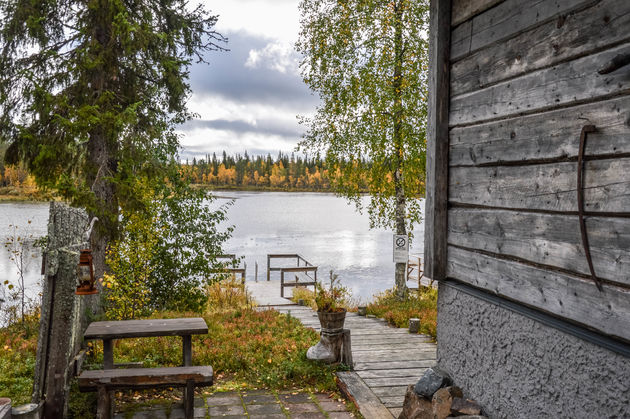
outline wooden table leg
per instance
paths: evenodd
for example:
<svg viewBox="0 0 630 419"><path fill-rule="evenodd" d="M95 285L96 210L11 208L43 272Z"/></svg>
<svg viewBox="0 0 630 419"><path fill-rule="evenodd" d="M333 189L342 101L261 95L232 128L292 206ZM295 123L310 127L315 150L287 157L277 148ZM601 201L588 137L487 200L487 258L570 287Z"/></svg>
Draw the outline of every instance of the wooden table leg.
<svg viewBox="0 0 630 419"><path fill-rule="evenodd" d="M184 335L182 336L183 344L183 366L191 366L192 364L192 354L191 335Z"/></svg>
<svg viewBox="0 0 630 419"><path fill-rule="evenodd" d="M97 391L97 412L96 419L113 419L113 413L112 392L107 390L105 386L98 386Z"/></svg>
<svg viewBox="0 0 630 419"><path fill-rule="evenodd" d="M194 389L193 382L189 381L184 389L184 403L186 418L194 418L192 413L193 409L192 405L194 400ZM183 345L183 366L192 366L192 350L191 335L182 335ZM190 409L190 412L187 410Z"/></svg>
<svg viewBox="0 0 630 419"><path fill-rule="evenodd" d="M113 369L114 367L113 356L113 340L111 339L104 339L103 342L103 357L104 369Z"/></svg>
<svg viewBox="0 0 630 419"><path fill-rule="evenodd" d="M184 391L184 403L185 419L193 419L194 409L194 380L188 380L186 387Z"/></svg>

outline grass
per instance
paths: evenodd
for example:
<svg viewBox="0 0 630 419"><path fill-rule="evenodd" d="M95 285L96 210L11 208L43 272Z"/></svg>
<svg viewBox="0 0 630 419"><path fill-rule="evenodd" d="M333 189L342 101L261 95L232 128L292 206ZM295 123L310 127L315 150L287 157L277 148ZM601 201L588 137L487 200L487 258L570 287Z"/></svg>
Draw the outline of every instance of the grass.
<svg viewBox="0 0 630 419"><path fill-rule="evenodd" d="M337 387L334 377L335 367L323 365L306 359L306 350L320 339L314 330L303 327L298 319L273 311L258 311L252 306L248 297L238 283L223 282L208 288L209 302L205 313L201 314L209 328L209 334L193 336L193 365L212 365L215 376L215 383L212 387L198 390L202 394L220 391L265 389L278 390L299 390L337 392ZM114 347L115 363L142 362L144 367L171 366L181 365L182 357L181 337L157 337L153 338L116 340ZM157 402L167 405L181 398L181 390L175 389L141 392L117 392L117 400L141 406ZM73 391L70 410L73 417L88 417L93 408L85 409L95 401L84 394ZM100 368L102 363L102 343L89 343L92 352L88 361L94 364L94 368ZM199 313L164 312L155 314L152 318L198 317Z"/></svg>
<svg viewBox="0 0 630 419"><path fill-rule="evenodd" d="M388 290L375 296L373 301L367 305L367 314L371 314L384 319L391 325L402 328L407 328L409 318L420 318L420 328L419 333L429 335L436 339L437 313L437 290L432 288L426 288L424 287L417 291L410 291L408 297L402 301L397 300L392 290Z"/></svg>
<svg viewBox="0 0 630 419"><path fill-rule="evenodd" d="M30 403L33 386L33 380L36 356L37 340L39 321L38 313L26 315L24 323L17 323L4 328L0 328L0 397L6 397L12 399L14 405Z"/></svg>
<svg viewBox="0 0 630 419"><path fill-rule="evenodd" d="M193 365L212 365L215 375L215 383L212 387L198 390L206 394L217 391L265 389L322 391L332 393L338 391L333 374L335 367L323 365L306 359L306 350L320 339L315 330L304 328L297 319L274 311L257 311L243 290L237 283L224 282L208 288L208 306L204 313L163 312L154 314L153 318L194 317L202 316L208 325L209 334L193 336ZM0 329L0 397L9 397L17 405L30 402L36 354L38 322L38 314L28 316L24 325L16 324ZM142 362L144 367L171 366L180 365L182 360L182 345L180 337L155 337L151 338L117 340L114 346L115 362ZM117 392L117 403L128 402L140 406L158 402L168 404L180 399L181 391L177 389L140 392ZM69 417L80 418L93 417L96 400L95 393L80 393L74 381L69 402ZM90 353L83 368L102 368L102 342L88 342Z"/></svg>
<svg viewBox="0 0 630 419"><path fill-rule="evenodd" d="M318 341L319 337L313 330L304 328L297 319L272 311L257 311L251 307L233 310L208 313L202 315L209 327L209 334L193 336L193 362L197 365L211 365L214 370L218 385L227 389L261 387L275 389L308 387L324 391L335 389L330 369L306 360L305 353L307 349ZM176 366L181 364L181 337L157 337L151 338L117 340L114 347L115 363L142 362L144 367ZM193 317L199 315L195 313L164 312L151 318ZM102 346L100 343L93 345L94 351L92 362L98 364L102 363Z"/></svg>
<svg viewBox="0 0 630 419"><path fill-rule="evenodd" d="M315 299L315 295L314 291L312 291L304 287L294 287L291 299L296 303L300 300L304 300L304 305L309 307L316 311L317 311L317 307Z"/></svg>
<svg viewBox="0 0 630 419"><path fill-rule="evenodd" d="M0 202L29 201L49 201L56 198L52 193L42 191L37 188L31 187L21 187L7 186L5 187L0 187Z"/></svg>

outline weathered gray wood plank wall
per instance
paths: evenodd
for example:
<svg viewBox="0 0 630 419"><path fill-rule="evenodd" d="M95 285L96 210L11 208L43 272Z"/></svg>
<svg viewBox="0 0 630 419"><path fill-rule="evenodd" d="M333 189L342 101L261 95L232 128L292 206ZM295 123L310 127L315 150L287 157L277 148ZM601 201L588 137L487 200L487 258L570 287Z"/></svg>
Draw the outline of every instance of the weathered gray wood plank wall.
<svg viewBox="0 0 630 419"><path fill-rule="evenodd" d="M446 276L486 290L630 342L630 124L630 66L602 76L597 71L619 54L630 53L630 0L452 0L449 64L449 88L432 91L450 95L448 126L447 247ZM603 282L603 292L598 291L591 277L579 230L577 199L577 161L581 128L588 123L598 127L587 139L584 192L587 229L595 272ZM432 229L426 234L433 239L443 232ZM433 191L437 197L445 191Z"/></svg>

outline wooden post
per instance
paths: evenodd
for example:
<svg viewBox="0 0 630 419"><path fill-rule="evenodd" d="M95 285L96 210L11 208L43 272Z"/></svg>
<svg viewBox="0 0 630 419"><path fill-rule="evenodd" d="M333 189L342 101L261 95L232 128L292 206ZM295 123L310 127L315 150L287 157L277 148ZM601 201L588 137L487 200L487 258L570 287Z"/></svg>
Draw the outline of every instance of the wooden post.
<svg viewBox="0 0 630 419"><path fill-rule="evenodd" d="M82 343L82 335L87 322L86 312L96 307L98 296L78 296L74 294L77 283L76 271L79 260L79 249L89 246L82 242L88 220L87 214L81 209L71 208L61 202L51 202L48 229L48 238L42 267L46 278L43 291L38 344L33 379L33 390L31 402L39 405L45 397L42 417L53 418L65 416L69 384L74 368L74 358L79 351Z"/></svg>
<svg viewBox="0 0 630 419"><path fill-rule="evenodd" d="M448 184L449 106L450 60L451 0L431 0L430 7L429 54L429 88L426 166L425 236L425 274L433 280L442 280L446 278L447 244L447 222Z"/></svg>
<svg viewBox="0 0 630 419"><path fill-rule="evenodd" d="M409 321L409 333L417 334L419 332L420 322L419 318L410 318Z"/></svg>
<svg viewBox="0 0 630 419"><path fill-rule="evenodd" d="M106 386L98 386L97 391L97 410L96 419L110 419L113 417L113 413L112 392L107 390Z"/></svg>
<svg viewBox="0 0 630 419"><path fill-rule="evenodd" d="M113 340L109 339L103 339L103 369L114 369L113 352Z"/></svg>
<svg viewBox="0 0 630 419"><path fill-rule="evenodd" d="M193 419L194 407L194 380L187 380L186 387L184 393L184 403L185 419Z"/></svg>
<svg viewBox="0 0 630 419"><path fill-rule="evenodd" d="M256 259L255 264L255 282L258 282L258 264Z"/></svg>
<svg viewBox="0 0 630 419"><path fill-rule="evenodd" d="M270 281L270 257L271 256L267 255L267 281Z"/></svg>
<svg viewBox="0 0 630 419"><path fill-rule="evenodd" d="M192 364L192 350L191 335L184 335L182 336L183 346L183 366L191 366Z"/></svg>
<svg viewBox="0 0 630 419"><path fill-rule="evenodd" d="M281 297L284 298L284 270L281 270Z"/></svg>
<svg viewBox="0 0 630 419"><path fill-rule="evenodd" d="M52 301L53 305L50 318L48 352L46 362L45 398L43 418L57 418L66 416L68 388L73 368L72 361L75 355L73 339L73 330L82 335L82 330L76 330L78 325L75 321L75 316L80 308L80 302L74 293L77 281L76 271L79 260L79 252L63 248L58 250L58 256L59 266L54 281Z"/></svg>
<svg viewBox="0 0 630 419"><path fill-rule="evenodd" d="M350 370L353 370L353 362L351 346L351 333L350 329L344 329L343 331L341 359L341 363L342 363L350 368Z"/></svg>

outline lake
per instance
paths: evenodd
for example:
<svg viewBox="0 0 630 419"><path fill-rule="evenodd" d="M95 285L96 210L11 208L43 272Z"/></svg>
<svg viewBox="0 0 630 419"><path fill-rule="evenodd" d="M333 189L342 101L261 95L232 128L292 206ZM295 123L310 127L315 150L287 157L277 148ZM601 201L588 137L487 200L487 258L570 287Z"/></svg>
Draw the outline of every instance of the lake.
<svg viewBox="0 0 630 419"><path fill-rule="evenodd" d="M355 299L367 302L373 294L392 287L394 282L394 265L392 261L392 232L380 229L370 230L367 215L357 213L353 204L348 204L346 200L331 194L319 193L230 191L216 193L218 198L213 205L221 204L233 199L234 203L228 210L228 223L237 226L232 237L224 248L225 252L244 256L247 264L247 280L255 281L255 264L258 263L258 281L266 279L266 254L271 253L299 253L318 268L318 279L327 279L329 270L333 270L350 290ZM0 237L5 241L9 224L15 224L37 236L45 235L47 229L48 203L21 203L0 203ZM26 276L30 295L37 296L41 259L35 259L28 264ZM0 276L3 280L16 278L15 268L10 262L8 253L3 247L0 251ZM411 253L422 254L423 224L414 231L415 239L412 243ZM274 273L277 279L280 273Z"/></svg>

